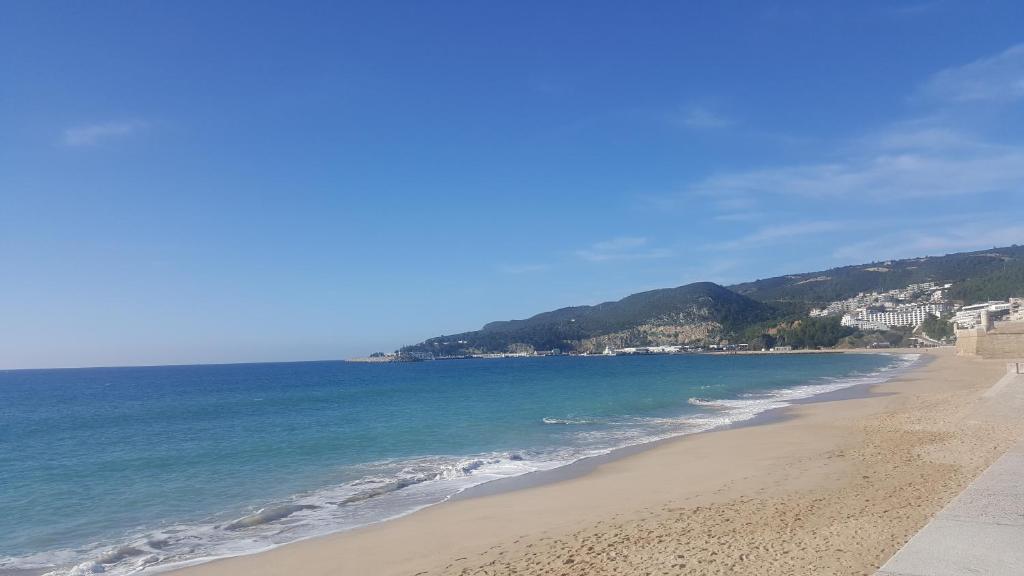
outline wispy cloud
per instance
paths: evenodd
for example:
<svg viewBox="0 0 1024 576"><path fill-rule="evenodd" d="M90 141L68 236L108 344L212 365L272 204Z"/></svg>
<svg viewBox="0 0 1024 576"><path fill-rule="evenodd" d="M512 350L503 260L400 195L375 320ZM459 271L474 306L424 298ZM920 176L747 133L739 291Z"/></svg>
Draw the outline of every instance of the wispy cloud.
<svg viewBox="0 0 1024 576"><path fill-rule="evenodd" d="M113 122L84 125L72 127L65 130L62 135L62 144L71 147L88 147L98 145L105 141L128 137L145 128L146 124L140 121L124 121L122 122Z"/></svg>
<svg viewBox="0 0 1024 576"><path fill-rule="evenodd" d="M1024 98L1024 43L993 56L938 72L923 82L917 93L929 96L918 101L921 106L918 116L895 122L871 133L836 143L821 150L830 159L818 162L792 163L712 174L683 188L681 192L647 203L661 207L691 206L695 199L719 212L715 219L724 221L746 218L759 212L756 207L773 197L830 202L836 200L883 203L918 199L990 194L1019 194L1024 188L1024 143L996 142L964 129L972 125L972 116L950 103L983 100L991 104ZM701 122L699 110L694 116L694 122Z"/></svg>
<svg viewBox="0 0 1024 576"><path fill-rule="evenodd" d="M909 121L894 123L885 129L862 138L859 143L865 148L888 152L929 150L934 151L971 148L977 151L989 147L983 141L943 124L943 118L922 118Z"/></svg>
<svg viewBox="0 0 1024 576"><path fill-rule="evenodd" d="M637 260L663 258L671 256L672 252L668 249L651 247L647 238L643 237L618 237L608 240L597 242L584 249L577 250L575 254L581 259L592 262L600 262L616 260Z"/></svg>
<svg viewBox="0 0 1024 576"><path fill-rule="evenodd" d="M512 275L518 275L544 271L549 269L551 267L546 264L501 264L496 267L497 271L503 274Z"/></svg>
<svg viewBox="0 0 1024 576"><path fill-rule="evenodd" d="M920 95L926 98L955 102L985 101L990 102L1007 102L1024 98L1024 44L1018 44L994 56L983 58L962 66L949 68L939 72L927 81L920 91Z"/></svg>
<svg viewBox="0 0 1024 576"><path fill-rule="evenodd" d="M947 3L943 0L929 0L925 1L893 2L885 7L886 11L895 15L918 16L925 13L933 11L942 7Z"/></svg>
<svg viewBox="0 0 1024 576"><path fill-rule="evenodd" d="M734 125L735 121L712 110L703 106L693 105L681 109L675 112L671 117L672 122L685 127L701 129L722 128Z"/></svg>
<svg viewBox="0 0 1024 576"><path fill-rule="evenodd" d="M875 149L839 162L787 166L715 175L691 187L690 192L712 197L740 199L773 195L788 195L814 199L857 198L864 200L886 200L961 195L991 192L1009 192L1024 188L1024 147L991 145L950 147L939 149L925 147L899 150ZM917 137L909 134L906 139Z"/></svg>
<svg viewBox="0 0 1024 576"><path fill-rule="evenodd" d="M833 255L836 259L846 261L866 261L891 258L903 258L989 248L1024 243L1024 225L980 221L975 223L953 225L942 227L940 232L926 231L919 228L913 228L874 237L868 240L845 245L835 249ZM975 219L965 217L963 221L968 222Z"/></svg>
<svg viewBox="0 0 1024 576"><path fill-rule="evenodd" d="M833 221L810 221L763 227L750 234L734 240L716 244L711 247L722 250L731 250L755 247L772 244L798 237L829 232L849 227L848 223Z"/></svg>
<svg viewBox="0 0 1024 576"><path fill-rule="evenodd" d="M744 270L746 262L742 259L734 258L735 254L731 253L724 259L721 253L717 253L714 257L695 262L689 265L684 264L673 281L667 283L681 285L696 282L710 281L725 285L748 279Z"/></svg>
<svg viewBox="0 0 1024 576"><path fill-rule="evenodd" d="M534 93L551 96L557 96L562 95L570 91L570 86L563 81L555 80L549 78L540 77L532 79L529 83L528 88Z"/></svg>
<svg viewBox="0 0 1024 576"><path fill-rule="evenodd" d="M737 236L701 246L707 253L740 258L745 254L787 245L814 245L816 252L845 263L977 249L1024 242L1024 226L1010 220L1005 210L1019 207L1024 188L1024 140L1013 136L1012 124L1003 124L995 132L987 121L994 117L1020 123L1015 115L1001 114L1024 101L1024 43L966 65L943 70L922 81L911 100L916 112L867 132L815 146L818 160L775 163L767 166L719 172L690 182L675 193L643 198L645 205L660 211L671 210L721 223L720 230L741 229ZM992 210L994 214L968 214L964 210ZM984 110L968 105L964 102L982 102Z"/></svg>
<svg viewBox="0 0 1024 576"><path fill-rule="evenodd" d="M764 216L763 214L755 212L737 212L733 213L721 214L713 217L714 220L724 222L747 222L756 220Z"/></svg>

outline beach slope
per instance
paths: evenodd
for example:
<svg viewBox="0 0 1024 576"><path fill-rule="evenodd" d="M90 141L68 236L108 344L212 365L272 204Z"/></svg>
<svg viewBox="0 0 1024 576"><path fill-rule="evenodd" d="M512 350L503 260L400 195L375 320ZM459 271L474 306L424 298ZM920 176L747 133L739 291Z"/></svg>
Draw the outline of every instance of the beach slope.
<svg viewBox="0 0 1024 576"><path fill-rule="evenodd" d="M678 438L628 456L603 463L584 475L518 490L450 501L395 520L344 533L299 542L257 554L214 561L176 571L181 576L277 575L592 574L871 574L965 486L1024 434L1024 424L1005 410L992 409L999 400L981 396L1006 370L1002 362L955 357L948 348L928 352L932 360L890 382L873 387L870 395L796 405L771 422Z"/></svg>

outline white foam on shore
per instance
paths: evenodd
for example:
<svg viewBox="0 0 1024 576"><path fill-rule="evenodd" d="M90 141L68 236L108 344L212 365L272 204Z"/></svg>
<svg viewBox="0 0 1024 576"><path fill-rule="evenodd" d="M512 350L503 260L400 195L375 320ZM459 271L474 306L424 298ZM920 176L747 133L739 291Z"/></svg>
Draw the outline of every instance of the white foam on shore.
<svg viewBox="0 0 1024 576"><path fill-rule="evenodd" d="M46 576L80 576L99 573L117 575L159 572L209 560L260 552L284 544L362 526L408 514L446 499L470 487L490 481L558 467L575 458L570 452L556 452L532 458L519 453L494 453L465 457L431 457L398 461L383 461L364 464L366 475L355 481L299 495L286 502L272 503L231 520L167 526L134 536L119 544L97 543L72 550L65 549L14 558L0 558L0 575L6 570L50 570Z"/></svg>
<svg viewBox="0 0 1024 576"><path fill-rule="evenodd" d="M578 425L599 424L603 422L599 419L577 418L561 418L543 417L542 422L546 424L567 425Z"/></svg>
<svg viewBox="0 0 1024 576"><path fill-rule="evenodd" d="M288 543L399 517L443 501L471 487L491 481L554 468L630 446L706 431L750 420L767 411L787 407L798 401L850 387L883 383L919 360L919 354L900 354L893 364L870 373L820 379L807 384L750 394L731 399L690 398L688 403L701 411L673 418L629 417L613 420L591 419L581 417L543 418L544 424L573 426L576 446L533 452L498 452L468 456L444 456L366 463L358 480L296 496L287 501L272 503L235 518L188 525L167 526L139 534L117 545L98 543L73 550L60 550L15 558L0 558L0 570L53 568L49 576L78 576L101 573L119 575L158 572L214 559L260 552Z"/></svg>
<svg viewBox="0 0 1024 576"><path fill-rule="evenodd" d="M891 379L897 371L905 370L918 361L920 354L900 354L896 363L867 374L825 378L821 381L767 392L746 394L736 399L722 399L718 400L695 398L688 399L691 405L715 410L731 423L749 420L767 411L788 407L798 401L856 386L879 384Z"/></svg>

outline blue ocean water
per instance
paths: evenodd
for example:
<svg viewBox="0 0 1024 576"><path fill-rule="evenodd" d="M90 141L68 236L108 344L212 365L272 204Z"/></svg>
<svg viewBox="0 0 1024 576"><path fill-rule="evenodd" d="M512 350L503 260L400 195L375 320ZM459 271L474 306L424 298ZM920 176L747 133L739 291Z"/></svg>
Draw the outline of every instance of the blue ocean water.
<svg viewBox="0 0 1024 576"><path fill-rule="evenodd" d="M913 355L825 354L821 355L590 357L446 361L370 365L336 362L54 370L0 371L0 573L28 570L61 574L102 572L122 574L153 570L199 559L243 553L409 513L482 482L555 467L620 447L735 423L799 399L850 386L881 381L915 360Z"/></svg>

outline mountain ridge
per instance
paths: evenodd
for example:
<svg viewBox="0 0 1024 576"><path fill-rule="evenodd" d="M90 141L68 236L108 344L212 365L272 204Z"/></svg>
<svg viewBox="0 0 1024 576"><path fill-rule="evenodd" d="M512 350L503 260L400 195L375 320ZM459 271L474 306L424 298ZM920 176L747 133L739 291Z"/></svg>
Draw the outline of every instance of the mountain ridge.
<svg viewBox="0 0 1024 576"><path fill-rule="evenodd" d="M605 347L704 344L738 338L753 339L758 332L773 331L772 325L802 321L811 308L874 290L883 291L922 282L951 283L950 296L962 303L1024 295L1024 246L1011 246L986 250L874 262L756 280L727 286L702 282L635 293L618 300L591 305L563 307L523 319L491 321L478 330L435 337L401 349L399 353L430 354L441 356L558 349L563 351L600 352Z"/></svg>
<svg viewBox="0 0 1024 576"><path fill-rule="evenodd" d="M730 285L729 289L761 301L790 301L816 305L851 297L860 292L889 290L921 282L956 283L1009 273L1014 279L1024 268L1024 246L1013 245L985 250L951 253L943 255L879 261L862 264L841 266L818 271L784 275ZM954 287L954 296L969 304L985 298L961 287Z"/></svg>

